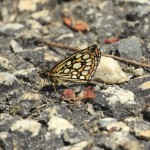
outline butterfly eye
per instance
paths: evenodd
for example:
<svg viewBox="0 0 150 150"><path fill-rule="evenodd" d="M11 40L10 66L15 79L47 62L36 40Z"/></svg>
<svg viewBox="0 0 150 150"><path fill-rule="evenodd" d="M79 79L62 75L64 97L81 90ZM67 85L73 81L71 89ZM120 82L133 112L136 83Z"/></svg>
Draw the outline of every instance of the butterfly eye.
<svg viewBox="0 0 150 150"><path fill-rule="evenodd" d="M93 53L97 47L97 45L94 45L90 47L90 49Z"/></svg>

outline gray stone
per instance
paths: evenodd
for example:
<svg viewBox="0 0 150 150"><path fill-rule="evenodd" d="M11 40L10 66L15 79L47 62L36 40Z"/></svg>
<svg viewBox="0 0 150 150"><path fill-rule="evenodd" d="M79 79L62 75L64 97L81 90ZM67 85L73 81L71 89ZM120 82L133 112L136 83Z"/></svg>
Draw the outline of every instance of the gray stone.
<svg viewBox="0 0 150 150"><path fill-rule="evenodd" d="M15 116L15 117L11 115L5 113L1 113L0 118L1 116L0 127L0 131L5 132L7 132L8 134L10 126L16 121L21 118L19 116Z"/></svg>
<svg viewBox="0 0 150 150"><path fill-rule="evenodd" d="M31 68L29 69L22 69L18 70L13 73L18 79L26 81L34 81L36 77L35 73L36 69L37 68Z"/></svg>
<svg viewBox="0 0 150 150"><path fill-rule="evenodd" d="M49 131L53 131L54 133L59 135L65 131L67 129L74 128L74 126L66 120L66 119L54 116L50 116L50 119L48 123L48 129Z"/></svg>
<svg viewBox="0 0 150 150"><path fill-rule="evenodd" d="M111 132L112 131L122 131L129 132L129 128L124 122L118 121L114 118L105 118L99 121L100 127L102 129L104 129Z"/></svg>
<svg viewBox="0 0 150 150"><path fill-rule="evenodd" d="M133 136L127 132L114 132L110 133L97 140L97 144L100 145L102 146L100 147L105 147L107 149L115 150L120 149L120 146L122 149L131 150L143 150L144 146L144 145L139 142L137 142L139 141L135 139L134 136Z"/></svg>
<svg viewBox="0 0 150 150"><path fill-rule="evenodd" d="M142 76L144 73L144 69L143 68L139 68L134 70L132 71L134 71L134 75L137 77Z"/></svg>
<svg viewBox="0 0 150 150"><path fill-rule="evenodd" d="M24 25L19 23L9 23L7 24L6 24L0 27L0 31L2 32L11 31L16 31L20 29L24 28Z"/></svg>
<svg viewBox="0 0 150 150"><path fill-rule="evenodd" d="M36 12L31 15L31 17L35 19L36 20L37 20L48 23L51 21L51 17L49 13L49 10L41 10L43 11Z"/></svg>
<svg viewBox="0 0 150 150"><path fill-rule="evenodd" d="M12 68L11 62L6 58L0 56L0 68L4 69L9 70Z"/></svg>
<svg viewBox="0 0 150 150"><path fill-rule="evenodd" d="M11 86L15 83L13 82L18 82L17 78L12 74L4 72L0 72L0 86L3 85L7 86Z"/></svg>
<svg viewBox="0 0 150 150"><path fill-rule="evenodd" d="M23 48L22 47L17 41L13 40L10 42L11 49L12 47L13 52L18 53L23 51Z"/></svg>
<svg viewBox="0 0 150 150"><path fill-rule="evenodd" d="M129 104L136 104L136 102L134 100L134 94L130 91L125 90L121 88L109 87L108 89L101 91L106 94L107 94L107 95L106 99L110 105L116 103L116 102L120 102L122 104L128 103Z"/></svg>
<svg viewBox="0 0 150 150"><path fill-rule="evenodd" d="M103 120L102 118L99 122L100 127L106 128L105 127L108 125L116 122L118 121L114 118L104 118Z"/></svg>
<svg viewBox="0 0 150 150"><path fill-rule="evenodd" d="M88 134L80 130L77 130L76 128L74 129L67 129L65 132L64 130L63 137L64 142L71 144L75 144L80 142L83 141L87 141L88 139L88 142L90 138Z"/></svg>
<svg viewBox="0 0 150 150"><path fill-rule="evenodd" d="M18 131L24 133L26 131L30 132L33 134L30 136L34 137L38 135L41 128L41 124L36 121L32 120L26 120L28 119L24 120L20 120L16 121L13 125L12 123L11 130L12 131Z"/></svg>
<svg viewBox="0 0 150 150"><path fill-rule="evenodd" d="M137 14L139 17L144 17L146 15L150 13L150 10L149 6L142 5L144 6L140 5L142 6L137 6L135 10L134 10Z"/></svg>
<svg viewBox="0 0 150 150"><path fill-rule="evenodd" d="M141 47L140 39L134 38L130 38L132 39L124 39L119 42L119 44L118 49L121 56L121 57L126 58L132 60L134 60L139 61L142 56Z"/></svg>
<svg viewBox="0 0 150 150"><path fill-rule="evenodd" d="M93 80L94 80L106 83L108 84L121 83L128 81L129 81L129 79L127 75L123 72L119 64L114 59L102 56L100 62L94 75Z"/></svg>
<svg viewBox="0 0 150 150"><path fill-rule="evenodd" d="M131 131L134 135L135 133L135 136L139 138L144 140L148 140L149 142L150 138L150 123L143 120L126 120L127 123L130 128L130 133Z"/></svg>
<svg viewBox="0 0 150 150"><path fill-rule="evenodd" d="M35 11L37 8L37 3L38 1L24 0L20 0L18 5L18 9L21 11Z"/></svg>
<svg viewBox="0 0 150 150"><path fill-rule="evenodd" d="M0 140L1 142L0 146L1 150L3 146L3 150L4 149L10 150L14 148L13 144L12 140L13 141L11 136L12 135L7 132L0 132Z"/></svg>

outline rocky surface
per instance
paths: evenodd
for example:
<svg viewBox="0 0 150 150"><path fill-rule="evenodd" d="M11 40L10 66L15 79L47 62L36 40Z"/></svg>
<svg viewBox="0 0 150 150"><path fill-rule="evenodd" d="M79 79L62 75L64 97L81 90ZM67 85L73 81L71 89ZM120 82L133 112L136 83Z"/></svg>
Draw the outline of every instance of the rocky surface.
<svg viewBox="0 0 150 150"><path fill-rule="evenodd" d="M35 39L43 39L63 44L81 49L94 44L99 44L102 53L114 55L144 63L150 63L150 0L92 0L94 1L86 0L23 0L4 0L0 2L0 149L9 150L15 149L18 150L38 149L49 150L135 150L150 150L150 68L143 68L115 60L111 58L102 57L94 77L94 82L85 84L72 83L71 85L63 86L56 86L57 94L54 90L53 87L49 81L44 82L40 75L40 71L50 70L55 64L74 53L69 49L60 48L39 43Z"/></svg>

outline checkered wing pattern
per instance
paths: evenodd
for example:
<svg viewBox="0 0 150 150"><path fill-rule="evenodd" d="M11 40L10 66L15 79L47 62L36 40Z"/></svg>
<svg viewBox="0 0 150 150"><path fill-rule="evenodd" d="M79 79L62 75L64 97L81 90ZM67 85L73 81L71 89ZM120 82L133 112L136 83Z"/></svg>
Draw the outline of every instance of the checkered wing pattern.
<svg viewBox="0 0 150 150"><path fill-rule="evenodd" d="M49 73L48 71L48 75L50 79L51 80L55 83L65 81L90 81L93 76L99 63L101 57L101 53L100 48L96 45L92 45L94 46L87 47L87 48L80 51L72 55L59 63L55 66L53 68Z"/></svg>

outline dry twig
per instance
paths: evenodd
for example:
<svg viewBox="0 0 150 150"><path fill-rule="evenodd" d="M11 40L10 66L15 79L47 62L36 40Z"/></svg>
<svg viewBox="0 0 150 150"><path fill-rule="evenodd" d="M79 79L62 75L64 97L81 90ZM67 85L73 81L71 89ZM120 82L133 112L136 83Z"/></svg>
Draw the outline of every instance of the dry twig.
<svg viewBox="0 0 150 150"><path fill-rule="evenodd" d="M61 44L63 43L58 43L50 41L48 41L40 39L36 39L36 41L47 45L51 47L56 47L65 49L69 49L74 51L78 51L81 49L75 48L67 45Z"/></svg>
<svg viewBox="0 0 150 150"><path fill-rule="evenodd" d="M137 66L150 68L150 64L142 63L134 61L120 57L118 57L113 55L105 54L101 54L106 57L110 57L123 62L133 65L136 65Z"/></svg>
<svg viewBox="0 0 150 150"><path fill-rule="evenodd" d="M106 54L102 54L102 56L114 58L115 59L129 64L138 66L143 67L150 68L150 64L142 63L138 62L123 58L112 55ZM56 47L65 49L69 49L75 51L79 51L80 49L73 47L65 45L61 43L51 42L53 41L48 41L40 39L36 39L36 41L47 45L52 47Z"/></svg>

